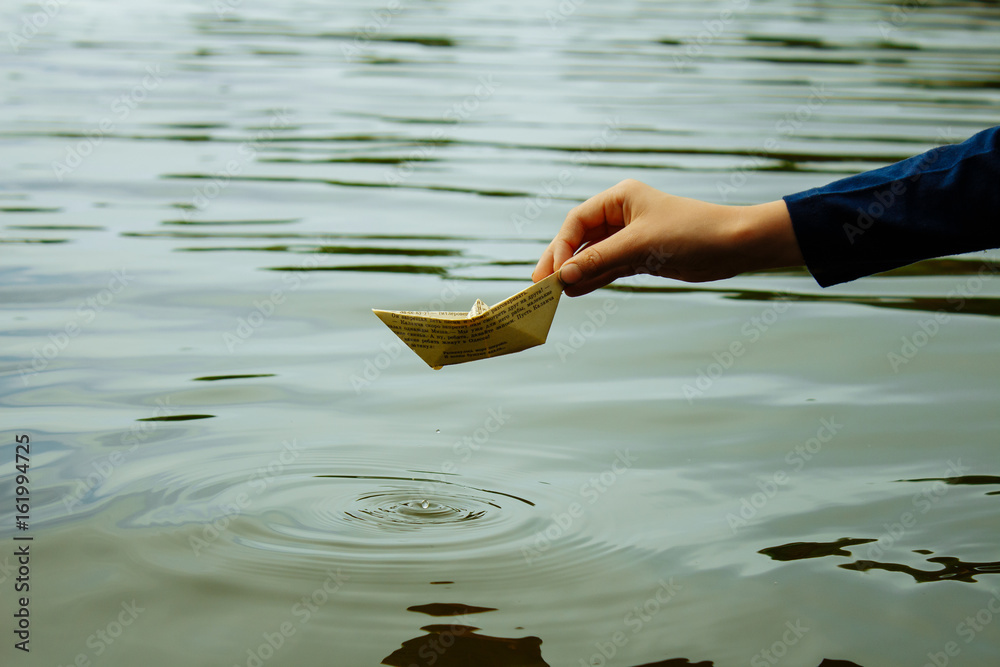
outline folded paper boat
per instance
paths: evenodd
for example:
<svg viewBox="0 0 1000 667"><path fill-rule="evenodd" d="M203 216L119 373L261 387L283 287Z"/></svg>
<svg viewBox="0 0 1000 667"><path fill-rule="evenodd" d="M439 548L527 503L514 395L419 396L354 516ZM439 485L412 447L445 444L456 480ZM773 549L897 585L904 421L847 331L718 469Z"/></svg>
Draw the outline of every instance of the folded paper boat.
<svg viewBox="0 0 1000 667"><path fill-rule="evenodd" d="M515 353L544 343L557 307L563 286L557 272L492 307L488 307L478 299L470 312L406 311L390 311L373 309L374 313L411 349L432 368L438 369L444 366Z"/></svg>

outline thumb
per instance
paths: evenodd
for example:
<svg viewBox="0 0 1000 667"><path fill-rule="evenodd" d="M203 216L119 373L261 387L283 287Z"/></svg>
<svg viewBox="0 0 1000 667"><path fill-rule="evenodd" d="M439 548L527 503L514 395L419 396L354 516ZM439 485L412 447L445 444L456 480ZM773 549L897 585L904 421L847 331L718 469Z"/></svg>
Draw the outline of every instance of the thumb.
<svg viewBox="0 0 1000 667"><path fill-rule="evenodd" d="M587 247L566 261L560 269L560 279L567 286L572 285L577 286L569 294L575 296L587 293L609 284L619 277L634 274L630 267L627 238L629 234L627 228L608 238Z"/></svg>

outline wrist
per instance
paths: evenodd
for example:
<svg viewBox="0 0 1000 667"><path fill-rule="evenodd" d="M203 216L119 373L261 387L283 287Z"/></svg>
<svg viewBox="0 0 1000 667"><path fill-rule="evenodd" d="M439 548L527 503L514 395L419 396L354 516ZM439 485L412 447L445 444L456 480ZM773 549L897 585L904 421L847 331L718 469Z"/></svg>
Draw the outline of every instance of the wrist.
<svg viewBox="0 0 1000 667"><path fill-rule="evenodd" d="M734 242L734 247L739 249L742 266L740 272L779 268L804 266L804 260L796 238L790 215L784 201L780 199L763 204L740 207Z"/></svg>

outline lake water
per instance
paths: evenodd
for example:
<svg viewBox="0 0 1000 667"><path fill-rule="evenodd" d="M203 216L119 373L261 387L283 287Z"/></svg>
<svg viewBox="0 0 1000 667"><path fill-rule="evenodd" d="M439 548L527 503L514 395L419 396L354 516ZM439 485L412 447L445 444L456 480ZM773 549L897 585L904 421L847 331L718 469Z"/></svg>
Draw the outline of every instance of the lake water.
<svg viewBox="0 0 1000 667"><path fill-rule="evenodd" d="M527 286L534 263L572 205L628 176L680 195L731 203L764 202L970 136L1000 118L1000 5L983 2L527 2L55 1L6 4L0 14L0 243L3 399L1 573L4 665L555 665L845 665L995 665L1000 649L999 281L995 253L929 262L823 291L804 271L769 272L701 286L639 277L560 305L546 344L519 354L432 371L373 316L371 308L467 310L477 298L493 304ZM29 438L27 530L16 528L16 439ZM17 548L30 545L30 591L17 593ZM15 649L17 614L26 607L30 654Z"/></svg>

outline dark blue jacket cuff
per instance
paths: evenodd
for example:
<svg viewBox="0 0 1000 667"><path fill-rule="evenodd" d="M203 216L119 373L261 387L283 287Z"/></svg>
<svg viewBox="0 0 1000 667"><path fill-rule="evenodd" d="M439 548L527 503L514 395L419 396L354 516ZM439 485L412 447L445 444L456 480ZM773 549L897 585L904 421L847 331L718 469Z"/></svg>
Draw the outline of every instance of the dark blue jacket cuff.
<svg viewBox="0 0 1000 667"><path fill-rule="evenodd" d="M928 258L1000 247L1000 125L979 133L959 144L942 146L891 165L836 181L827 185L784 197L799 245L809 270L820 285L826 287Z"/></svg>

